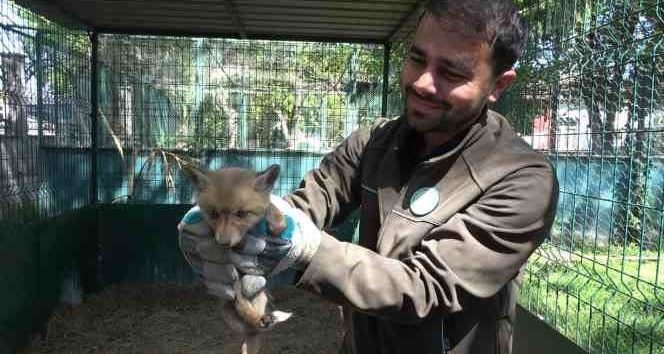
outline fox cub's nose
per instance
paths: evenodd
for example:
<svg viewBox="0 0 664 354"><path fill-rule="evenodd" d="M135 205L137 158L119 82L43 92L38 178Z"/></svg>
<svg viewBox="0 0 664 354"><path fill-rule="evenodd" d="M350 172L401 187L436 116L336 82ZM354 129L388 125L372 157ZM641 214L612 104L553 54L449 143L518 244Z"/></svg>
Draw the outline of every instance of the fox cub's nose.
<svg viewBox="0 0 664 354"><path fill-rule="evenodd" d="M218 244L224 247L228 247L229 248L233 246L232 242L232 238L229 237L225 235L218 235L218 233L215 237L216 240Z"/></svg>
<svg viewBox="0 0 664 354"><path fill-rule="evenodd" d="M240 234L228 235L226 234L222 235L216 234L215 238L218 244L224 247L230 248L234 248L242 245L244 240L243 236Z"/></svg>

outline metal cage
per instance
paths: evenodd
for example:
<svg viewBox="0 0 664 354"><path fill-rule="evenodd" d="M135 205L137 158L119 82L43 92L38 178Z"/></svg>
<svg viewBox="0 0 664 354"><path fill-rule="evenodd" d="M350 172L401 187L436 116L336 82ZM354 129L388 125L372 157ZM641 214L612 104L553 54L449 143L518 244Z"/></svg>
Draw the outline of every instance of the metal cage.
<svg viewBox="0 0 664 354"><path fill-rule="evenodd" d="M424 1L343 2L310 2L315 10L299 8L296 0L269 5L265 2L196 2L189 7L198 15L173 19L187 4L173 0L160 5L152 1L138 2L94 16L96 6L109 6L110 1L18 1L0 0L1 30L0 177L0 266L9 270L4 279L19 290L0 299L10 305L0 315L0 330L11 335L34 331L60 295L59 278L83 286L97 282L107 268L94 268L93 274L71 274L71 270L98 263L99 255L117 246L112 241L127 231L102 218L121 213L140 213L138 206L147 205L177 215L192 199L192 191L177 166L192 159L209 168L230 165L261 169L278 162L283 169L276 192L282 195L296 187L302 177L353 130L381 116L397 116L403 107L398 76ZM663 79L664 4L658 0L537 0L517 2L531 30L524 55L517 64L518 80L492 108L506 116L526 142L549 157L560 181L561 195L554 230L544 245L533 254L522 285L520 304L589 353L664 353L664 166L662 138L664 134ZM181 272L162 265L138 263L140 276L186 278ZM215 22L205 15L208 6L223 7L228 11ZM161 16L142 24L138 19L157 7ZM307 15L312 18L298 22L265 22L274 18L284 19ZM189 30L199 17L201 30ZM102 251L91 234L102 238ZM166 268L156 275L148 270ZM26 306L26 299L40 306Z"/></svg>

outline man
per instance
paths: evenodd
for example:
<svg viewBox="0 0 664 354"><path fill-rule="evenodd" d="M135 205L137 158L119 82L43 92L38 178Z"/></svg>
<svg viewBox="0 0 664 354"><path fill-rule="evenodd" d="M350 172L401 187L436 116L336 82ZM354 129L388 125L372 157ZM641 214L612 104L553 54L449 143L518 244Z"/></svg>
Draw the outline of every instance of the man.
<svg viewBox="0 0 664 354"><path fill-rule="evenodd" d="M417 27L414 42L402 69L401 80L406 106L404 114L395 120L380 121L370 128L356 131L304 178L301 187L286 197L287 204L274 197L274 203L287 214L293 225L279 243L257 235L248 249L226 252L240 272L269 277L289 267L299 271L295 285L344 306L345 338L342 353L510 353L519 279L526 260L551 231L558 195L558 184L548 161L519 138L504 118L486 108L517 78L513 68L525 39L525 31L514 5L507 0L430 0ZM234 295L227 285L238 276L210 262L194 247L196 238L183 231L184 254L203 260L199 268L212 293L231 299ZM341 223L357 207L361 208L359 245L342 242L319 230ZM247 294L264 284L247 281ZM185 232L189 224L187 215L181 225Z"/></svg>

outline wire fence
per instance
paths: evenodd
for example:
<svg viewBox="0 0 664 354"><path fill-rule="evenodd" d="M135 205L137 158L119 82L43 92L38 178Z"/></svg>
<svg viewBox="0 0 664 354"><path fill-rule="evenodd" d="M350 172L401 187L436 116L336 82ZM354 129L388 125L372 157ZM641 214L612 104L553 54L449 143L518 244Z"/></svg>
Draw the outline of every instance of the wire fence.
<svg viewBox="0 0 664 354"><path fill-rule="evenodd" d="M178 156L193 157L209 168L232 165L260 169L277 162L284 168L276 192L281 195L296 187L302 176L354 129L382 115L385 54L383 46L337 43L286 42L115 35L99 35L97 70L98 112L92 112L92 47L87 32L61 27L4 0L0 0L2 97L0 107L0 224L28 215L36 218L53 216L91 204L95 195L100 202L190 203L193 192L177 170ZM664 110L661 98L663 73L664 5L658 1L541 0L519 1L530 28L528 48L518 66L519 80L493 108L504 114L531 146L549 156L561 183L561 195L554 230L548 241L533 255L522 287L521 304L591 353L664 353L663 229L664 225ZM397 116L403 107L399 84L400 68L413 33L390 44L386 115Z"/></svg>
<svg viewBox="0 0 664 354"><path fill-rule="evenodd" d="M556 170L561 186L560 200L553 233L548 241L533 256L522 288L521 303L590 353L664 353L664 256L663 252L664 198L664 146L661 139L664 132L663 78L664 3L657 1L590 1L524 1L522 12L529 22L530 33L527 51L518 68L519 80L497 105L497 109L510 118L524 139L537 149L548 155Z"/></svg>
<svg viewBox="0 0 664 354"><path fill-rule="evenodd" d="M90 158L89 153L90 141L90 76L89 41L85 32L74 29L65 29L15 5L3 0L0 4L1 48L0 119L0 220L7 221L28 217L36 218L48 216L79 208L89 203ZM54 154L54 149L65 149Z"/></svg>
<svg viewBox="0 0 664 354"><path fill-rule="evenodd" d="M181 153L201 159L203 164L211 168L229 165L260 169L277 162L284 168L276 191L281 194L293 189L307 170L314 168L325 153L330 151L356 128L371 121L381 114L382 96L383 46L355 44L227 40L219 39L101 35L100 40L100 116L102 123L100 138L100 166L110 167L98 171L103 202L125 198L135 201L181 203L190 200L191 191L187 188L167 189L181 182L177 173L169 173L164 152ZM117 154L118 149L123 151L123 157Z"/></svg>
<svg viewBox="0 0 664 354"><path fill-rule="evenodd" d="M90 43L87 33L75 28L65 28L21 8L6 0L0 0L0 266L3 270L0 285L0 352L14 352L30 334L39 331L47 319L54 303L61 299L61 283L67 268L83 259L76 254L91 240L94 228L91 215L83 209L92 203L91 183L92 171L90 103ZM91 252L87 259L93 259L96 255Z"/></svg>

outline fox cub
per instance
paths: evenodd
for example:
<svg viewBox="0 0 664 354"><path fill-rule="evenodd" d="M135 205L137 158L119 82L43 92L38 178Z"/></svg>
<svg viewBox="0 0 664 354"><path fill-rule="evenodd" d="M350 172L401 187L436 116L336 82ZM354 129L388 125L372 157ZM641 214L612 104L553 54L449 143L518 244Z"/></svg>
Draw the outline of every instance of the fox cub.
<svg viewBox="0 0 664 354"><path fill-rule="evenodd" d="M264 171L258 172L247 169L231 167L214 170L201 170L191 167L184 169L185 173L192 182L198 194L198 204L203 214L204 219L213 232L216 242L223 247L232 248L242 247L246 233L262 219L266 219L268 232L272 235L279 235L286 227L286 222L282 213L270 203L270 195L280 171L279 165L273 165ZM244 336L242 348L243 354L256 354L260 348L260 334L274 325L287 319L291 314L278 311L267 313L269 298L264 290L252 298L244 297L241 290L241 283L239 279L234 284L235 300L225 302L222 311L224 319L231 328Z"/></svg>

